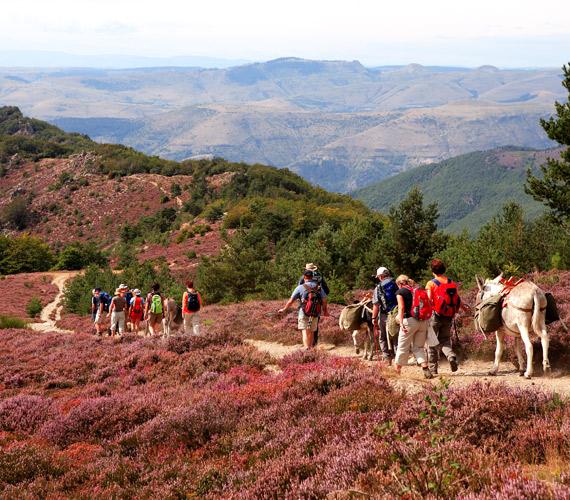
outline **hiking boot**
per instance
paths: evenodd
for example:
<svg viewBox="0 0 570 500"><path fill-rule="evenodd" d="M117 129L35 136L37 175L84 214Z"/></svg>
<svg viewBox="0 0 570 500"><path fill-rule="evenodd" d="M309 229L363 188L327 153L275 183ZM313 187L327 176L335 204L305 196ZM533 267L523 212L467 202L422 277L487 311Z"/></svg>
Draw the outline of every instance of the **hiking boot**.
<svg viewBox="0 0 570 500"><path fill-rule="evenodd" d="M449 362L451 369L452 372L456 372L458 369L458 365L457 361L455 357L451 357L449 360Z"/></svg>
<svg viewBox="0 0 570 500"><path fill-rule="evenodd" d="M423 369L424 377L427 379L432 379L433 377L433 375L429 368L425 367Z"/></svg>

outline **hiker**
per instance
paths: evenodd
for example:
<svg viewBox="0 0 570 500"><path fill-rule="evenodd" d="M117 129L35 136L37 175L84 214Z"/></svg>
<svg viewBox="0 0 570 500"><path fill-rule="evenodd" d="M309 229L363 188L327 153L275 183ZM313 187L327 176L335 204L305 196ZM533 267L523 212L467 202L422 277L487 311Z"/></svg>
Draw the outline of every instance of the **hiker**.
<svg viewBox="0 0 570 500"><path fill-rule="evenodd" d="M322 312L323 316L328 316L328 311L326 298L326 294L318 282L314 280L314 272L306 269L303 274L303 284L297 286L293 292L290 298L283 308L279 309L278 313L283 314L292 306L295 301L300 300L300 305L298 315L298 329L302 331L303 344L306 349L314 347L313 338L313 334L317 328L319 318Z"/></svg>
<svg viewBox="0 0 570 500"><path fill-rule="evenodd" d="M129 303L130 306L129 311L129 317L132 331L138 334L139 332L140 323L143 317L144 311L144 306L145 302L143 297L141 295L141 291L138 289L134 289L131 295L133 295Z"/></svg>
<svg viewBox="0 0 570 500"><path fill-rule="evenodd" d="M105 298L100 288L96 288L92 290L92 302L91 307L92 317L97 335L101 336L103 332L103 318L105 307Z"/></svg>
<svg viewBox="0 0 570 500"><path fill-rule="evenodd" d="M458 370L457 356L453 349L451 342L451 332L453 319L455 315L459 310L461 306L461 301L456 283L445 275L446 269L444 262L439 259L433 259L431 262L431 268L434 278L426 283L426 289L433 306L434 313L431 321L431 325L439 342L439 345L429 347L428 351L429 367L433 375L438 375L438 370L439 352L442 351L444 356L448 359L452 373Z"/></svg>
<svg viewBox="0 0 570 500"><path fill-rule="evenodd" d="M201 295L194 287L193 281L189 280L186 284L187 288L182 297L182 307L184 331L186 335L190 334L190 327L192 327L193 335L198 336L199 334L199 321L200 317L199 312L203 304Z"/></svg>
<svg viewBox="0 0 570 500"><path fill-rule="evenodd" d="M410 348L416 359L417 363L421 365L425 378L431 379L433 376L428 366L426 358L425 347L427 336L428 320L432 313L430 301L424 289L420 291L413 288L410 284L410 279L405 275L401 275L396 279L396 283L399 288L396 294L398 309L398 319L400 326L400 330L398 336L398 343L395 360L395 367L397 374L401 374L402 366L408 364ZM424 301L418 300L421 293L424 293ZM425 320L418 319L414 316L415 314L418 318L425 317ZM425 306L426 310L418 310Z"/></svg>
<svg viewBox="0 0 570 500"><path fill-rule="evenodd" d="M126 314L128 310L128 306L125 298L126 290L125 288L116 288L115 295L111 301L111 303L107 317L111 316L111 325L110 330L111 336L114 336L118 328L119 336L123 335L125 331Z"/></svg>
<svg viewBox="0 0 570 500"><path fill-rule="evenodd" d="M314 280L321 286L327 296L329 295L330 291L328 286L324 278L320 273L316 264L312 263L306 263L304 271L312 271ZM318 342L319 326L317 320L317 326L315 331L313 335L313 345L316 346ZM299 280L298 285L302 285L304 282L304 276L302 275Z"/></svg>
<svg viewBox="0 0 570 500"><path fill-rule="evenodd" d="M155 284L151 288L151 290L148 294L145 303L145 319L147 320L149 332L152 335L159 333L160 325L164 317L164 305L163 307L164 300L160 292L160 284Z"/></svg>
<svg viewBox="0 0 570 500"><path fill-rule="evenodd" d="M374 290L372 302L373 303L372 318L374 326L374 350L378 351L378 340L382 355L382 360L390 364L395 354L394 346L390 345L386 327L387 316L397 305L396 293L398 288L388 269L382 266L377 269L376 277L377 275L378 284Z"/></svg>
<svg viewBox="0 0 570 500"><path fill-rule="evenodd" d="M130 310L129 312L131 302L133 297L133 294L129 288L126 284L120 284L118 288L124 290L125 290L125 298L127 306L127 310L125 311L126 315L126 329L127 331L131 331L133 330L131 321L130 320Z"/></svg>

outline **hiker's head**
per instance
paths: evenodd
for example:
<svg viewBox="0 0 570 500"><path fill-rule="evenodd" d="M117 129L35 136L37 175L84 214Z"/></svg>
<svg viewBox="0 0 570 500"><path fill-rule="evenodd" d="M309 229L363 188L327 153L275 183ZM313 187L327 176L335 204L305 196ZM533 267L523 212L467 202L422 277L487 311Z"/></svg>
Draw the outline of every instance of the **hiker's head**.
<svg viewBox="0 0 570 500"><path fill-rule="evenodd" d="M92 294L95 296L98 296L101 292L101 288L95 288L92 290Z"/></svg>
<svg viewBox="0 0 570 500"><path fill-rule="evenodd" d="M410 284L410 279L407 275L401 274L396 279L396 284L400 287L402 287Z"/></svg>
<svg viewBox="0 0 570 500"><path fill-rule="evenodd" d="M194 284L192 280L188 280L186 283L186 287L189 289L193 289L194 288Z"/></svg>
<svg viewBox="0 0 570 500"><path fill-rule="evenodd" d="M305 266L305 271L309 271L313 272L313 273L317 271L318 269L317 265L313 263L307 263Z"/></svg>
<svg viewBox="0 0 570 500"><path fill-rule="evenodd" d="M139 289L135 289L134 288L133 293L135 296L139 296L141 295L141 291Z"/></svg>
<svg viewBox="0 0 570 500"><path fill-rule="evenodd" d="M446 267L443 261L439 259L433 259L431 262L431 268L432 272L436 275L443 275L446 271Z"/></svg>
<svg viewBox="0 0 570 500"><path fill-rule="evenodd" d="M388 276L390 276L390 271L385 267L382 266L377 269L377 273L376 274L379 279L382 279Z"/></svg>
<svg viewBox="0 0 570 500"><path fill-rule="evenodd" d="M303 277L305 281L312 281L314 276L314 275L313 271L307 270L305 270L303 274Z"/></svg>
<svg viewBox="0 0 570 500"><path fill-rule="evenodd" d="M152 292L159 292L160 288L160 285L158 283L154 283L156 284L153 284L151 288Z"/></svg>

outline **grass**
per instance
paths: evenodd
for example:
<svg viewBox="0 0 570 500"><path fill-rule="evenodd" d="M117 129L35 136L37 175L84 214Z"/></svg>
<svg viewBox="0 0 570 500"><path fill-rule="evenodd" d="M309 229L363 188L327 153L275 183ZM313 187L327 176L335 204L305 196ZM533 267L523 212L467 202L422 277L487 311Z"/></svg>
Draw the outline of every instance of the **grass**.
<svg viewBox="0 0 570 500"><path fill-rule="evenodd" d="M0 329L22 329L27 328L27 323L23 319L10 316L0 315Z"/></svg>

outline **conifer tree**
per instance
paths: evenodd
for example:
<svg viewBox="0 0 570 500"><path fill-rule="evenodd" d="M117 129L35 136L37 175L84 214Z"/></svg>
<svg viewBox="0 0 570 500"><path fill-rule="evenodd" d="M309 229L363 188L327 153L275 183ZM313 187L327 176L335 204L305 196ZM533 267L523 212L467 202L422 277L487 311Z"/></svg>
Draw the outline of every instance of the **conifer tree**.
<svg viewBox="0 0 570 500"><path fill-rule="evenodd" d="M551 117L547 120L541 119L541 125L546 132L549 138L568 148L562 152L559 159L548 159L547 163L541 167L543 177L535 177L529 170L527 174L527 184L525 188L526 192L549 207L552 215L558 220L564 223L568 222L570 218L570 64L562 67L564 78L561 84L568 90L568 102L562 104L555 101L556 117Z"/></svg>

